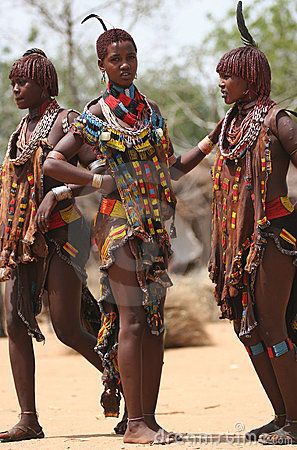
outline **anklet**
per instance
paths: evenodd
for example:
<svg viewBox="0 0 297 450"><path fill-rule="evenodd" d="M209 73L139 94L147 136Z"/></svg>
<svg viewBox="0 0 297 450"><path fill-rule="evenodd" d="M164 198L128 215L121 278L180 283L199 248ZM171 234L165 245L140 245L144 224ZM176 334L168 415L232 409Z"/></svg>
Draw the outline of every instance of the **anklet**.
<svg viewBox="0 0 297 450"><path fill-rule="evenodd" d="M128 422L139 421L144 419L144 416L136 418L128 418Z"/></svg>
<svg viewBox="0 0 297 450"><path fill-rule="evenodd" d="M39 417L37 412L35 411L36 412L30 411L21 411L21 413L19 415L20 419L22 415L32 415L36 416L37 420L38 418Z"/></svg>

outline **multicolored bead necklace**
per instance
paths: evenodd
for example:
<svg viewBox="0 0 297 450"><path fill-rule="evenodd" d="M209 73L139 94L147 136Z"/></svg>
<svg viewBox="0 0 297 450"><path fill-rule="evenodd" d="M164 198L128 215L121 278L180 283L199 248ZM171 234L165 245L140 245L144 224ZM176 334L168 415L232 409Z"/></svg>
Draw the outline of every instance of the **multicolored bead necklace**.
<svg viewBox="0 0 297 450"><path fill-rule="evenodd" d="M238 129L235 128L235 124L237 116L235 110L238 106L236 104L231 108L227 112L224 119L219 139L219 148L222 156L227 159L235 160L243 157L249 149L253 147L257 139L266 115L268 111L274 103L268 98L264 99L259 99L255 105L242 121ZM232 120L229 128L229 116L235 113L235 117ZM225 138L230 144L224 149L224 144Z"/></svg>
<svg viewBox="0 0 297 450"><path fill-rule="evenodd" d="M106 90L103 94L103 98L104 102L108 105L114 115L129 125L135 127L137 121L140 121L143 111L147 105L144 98L133 84L128 88L126 89L109 82Z"/></svg>

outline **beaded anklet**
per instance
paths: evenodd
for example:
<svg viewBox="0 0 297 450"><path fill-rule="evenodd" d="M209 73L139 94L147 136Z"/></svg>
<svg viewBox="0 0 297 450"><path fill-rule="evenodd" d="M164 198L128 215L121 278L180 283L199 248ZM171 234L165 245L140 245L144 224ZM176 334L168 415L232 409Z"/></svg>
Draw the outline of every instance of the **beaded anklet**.
<svg viewBox="0 0 297 450"><path fill-rule="evenodd" d="M139 421L144 419L144 416L136 418L129 418L127 419L129 423L130 422Z"/></svg>

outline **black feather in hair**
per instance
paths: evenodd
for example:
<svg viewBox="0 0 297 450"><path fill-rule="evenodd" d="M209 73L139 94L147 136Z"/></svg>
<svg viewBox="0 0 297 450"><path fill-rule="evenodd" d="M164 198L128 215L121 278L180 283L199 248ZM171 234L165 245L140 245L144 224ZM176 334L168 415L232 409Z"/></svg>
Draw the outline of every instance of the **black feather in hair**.
<svg viewBox="0 0 297 450"><path fill-rule="evenodd" d="M105 32L106 30L107 32L107 28L103 20L96 14L92 13L93 14L90 14L84 18L81 22L81 24L82 24L91 18L95 18L99 20Z"/></svg>
<svg viewBox="0 0 297 450"><path fill-rule="evenodd" d="M258 47L257 43L255 41L249 32L246 26L245 21L243 14L242 7L242 1L239 1L237 5L236 18L237 16L237 25L244 45L247 46Z"/></svg>

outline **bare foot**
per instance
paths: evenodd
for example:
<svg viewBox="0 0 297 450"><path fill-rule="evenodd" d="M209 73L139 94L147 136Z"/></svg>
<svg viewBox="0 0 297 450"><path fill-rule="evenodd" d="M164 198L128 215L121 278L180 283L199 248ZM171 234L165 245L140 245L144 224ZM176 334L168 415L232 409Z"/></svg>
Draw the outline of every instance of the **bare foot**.
<svg viewBox="0 0 297 450"><path fill-rule="evenodd" d="M152 415L144 414L144 419L147 426L152 430L157 432L158 431L161 429L163 429L156 421L155 415Z"/></svg>
<svg viewBox="0 0 297 450"><path fill-rule="evenodd" d="M124 443L147 444L153 443L155 439L157 433L153 430L148 427L143 419L135 421L128 421L127 428L123 440Z"/></svg>

